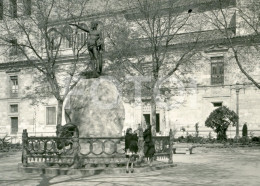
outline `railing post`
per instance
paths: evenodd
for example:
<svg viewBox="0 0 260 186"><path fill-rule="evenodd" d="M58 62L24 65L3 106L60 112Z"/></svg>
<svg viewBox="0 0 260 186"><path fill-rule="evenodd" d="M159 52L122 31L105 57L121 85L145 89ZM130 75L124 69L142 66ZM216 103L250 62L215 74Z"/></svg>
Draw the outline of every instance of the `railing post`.
<svg viewBox="0 0 260 186"><path fill-rule="evenodd" d="M80 162L80 158L79 154L80 152L79 137L76 133L75 131L72 139L73 141L73 148L72 146L73 150L73 168L77 168L76 169L81 167Z"/></svg>
<svg viewBox="0 0 260 186"><path fill-rule="evenodd" d="M28 162L27 156L28 150L28 136L27 129L24 129L22 135L22 149L23 147L22 154L22 160L23 166L27 166Z"/></svg>
<svg viewBox="0 0 260 186"><path fill-rule="evenodd" d="M173 150L172 152L173 148L173 134L172 129L170 129L169 136L169 159L168 163L173 163L173 159L172 161L173 155Z"/></svg>

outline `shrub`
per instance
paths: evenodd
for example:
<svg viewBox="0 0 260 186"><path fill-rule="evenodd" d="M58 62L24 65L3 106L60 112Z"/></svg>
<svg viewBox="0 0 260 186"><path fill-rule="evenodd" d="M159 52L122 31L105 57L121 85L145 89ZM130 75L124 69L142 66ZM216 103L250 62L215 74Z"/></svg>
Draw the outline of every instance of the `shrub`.
<svg viewBox="0 0 260 186"><path fill-rule="evenodd" d="M251 139L254 137L254 132L250 131L249 136Z"/></svg>
<svg viewBox="0 0 260 186"><path fill-rule="evenodd" d="M181 137L177 137L179 138L177 139L179 142L183 142L184 141L184 137L183 136L179 136Z"/></svg>
<svg viewBox="0 0 260 186"><path fill-rule="evenodd" d="M13 150L16 151L18 150L18 151L22 149L22 144L18 143L14 144L10 143L10 139L9 136L6 135L5 137L1 138L0 139L0 151L7 152L11 150L12 152Z"/></svg>
<svg viewBox="0 0 260 186"><path fill-rule="evenodd" d="M195 136L198 137L199 135L199 128L198 130L199 127L197 122L195 125L195 129L196 133L195 131Z"/></svg>
<svg viewBox="0 0 260 186"><path fill-rule="evenodd" d="M22 148L22 144L18 143L14 143L16 144L10 144L10 148L14 150L21 150Z"/></svg>
<svg viewBox="0 0 260 186"><path fill-rule="evenodd" d="M258 137L252 137L252 142L260 142L260 138Z"/></svg>
<svg viewBox="0 0 260 186"><path fill-rule="evenodd" d="M10 145L9 139L10 140L7 135L2 138L0 138L0 149L3 150L1 149L6 150L4 149L9 149Z"/></svg>
<svg viewBox="0 0 260 186"><path fill-rule="evenodd" d="M243 126L242 131L242 135L243 137L247 137L248 136L248 132L247 125L246 122Z"/></svg>
<svg viewBox="0 0 260 186"><path fill-rule="evenodd" d="M185 127L181 127L180 130L181 131L184 133L186 131Z"/></svg>
<svg viewBox="0 0 260 186"><path fill-rule="evenodd" d="M216 109L210 114L205 123L206 126L212 128L217 134L217 139L220 140L225 140L227 139L226 134L226 132L228 128L230 125L234 126L237 124L238 120L238 116L235 112L224 106L223 106Z"/></svg>
<svg viewBox="0 0 260 186"><path fill-rule="evenodd" d="M189 135L185 138L187 138L187 143L194 143L194 137L191 135Z"/></svg>
<svg viewBox="0 0 260 186"><path fill-rule="evenodd" d="M239 138L239 142L243 144L244 145L249 144L249 139L245 136L241 137L243 138Z"/></svg>
<svg viewBox="0 0 260 186"><path fill-rule="evenodd" d="M208 135L208 139L212 140L210 139L212 139L212 135L210 131L209 133Z"/></svg>

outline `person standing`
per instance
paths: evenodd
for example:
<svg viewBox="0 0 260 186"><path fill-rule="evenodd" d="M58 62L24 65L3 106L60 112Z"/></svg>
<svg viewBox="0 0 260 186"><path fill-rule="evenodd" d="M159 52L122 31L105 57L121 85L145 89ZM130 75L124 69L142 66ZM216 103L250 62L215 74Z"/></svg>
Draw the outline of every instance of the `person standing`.
<svg viewBox="0 0 260 186"><path fill-rule="evenodd" d="M155 152L155 148L154 143L152 137L152 133L151 126L150 124L146 126L147 128L145 130L143 134L145 144L144 142L144 156L146 157L148 162L149 162L149 163L151 167L153 159Z"/></svg>
<svg viewBox="0 0 260 186"><path fill-rule="evenodd" d="M129 173L129 165L131 162L131 173L133 173L134 172L133 165L137 155L138 149L138 140L137 131L135 131L134 135L132 132L132 128L128 128L126 132L125 141L125 146L126 158L128 158L128 160L126 166L126 173Z"/></svg>

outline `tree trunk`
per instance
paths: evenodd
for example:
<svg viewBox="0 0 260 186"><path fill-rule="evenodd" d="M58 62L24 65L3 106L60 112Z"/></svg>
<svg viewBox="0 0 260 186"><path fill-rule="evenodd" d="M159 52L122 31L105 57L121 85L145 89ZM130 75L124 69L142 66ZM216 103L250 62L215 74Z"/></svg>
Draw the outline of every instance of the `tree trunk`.
<svg viewBox="0 0 260 186"><path fill-rule="evenodd" d="M62 112L63 104L63 100L58 100L58 104L57 117L57 125L60 125L61 127L62 119Z"/></svg>
<svg viewBox="0 0 260 186"><path fill-rule="evenodd" d="M226 140L227 140L227 134L226 133L227 129L226 128L223 132L223 139Z"/></svg>
<svg viewBox="0 0 260 186"><path fill-rule="evenodd" d="M226 129L222 130L221 130L217 132L217 140L226 140L227 138L226 133Z"/></svg>
<svg viewBox="0 0 260 186"><path fill-rule="evenodd" d="M151 96L151 119L152 133L153 136L156 136L156 104L154 94Z"/></svg>

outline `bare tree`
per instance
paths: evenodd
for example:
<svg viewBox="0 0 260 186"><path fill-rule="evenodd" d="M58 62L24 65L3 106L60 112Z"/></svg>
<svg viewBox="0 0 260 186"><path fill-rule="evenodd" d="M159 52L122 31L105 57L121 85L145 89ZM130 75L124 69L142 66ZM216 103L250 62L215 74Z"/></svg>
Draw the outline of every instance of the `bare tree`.
<svg viewBox="0 0 260 186"><path fill-rule="evenodd" d="M179 33L184 33L192 30L194 26L191 19L192 15L192 10L176 13L173 8L176 8L177 4L169 0L128 0L128 9L125 14L125 18L119 17L114 17L115 20L110 23L105 30L107 35L107 45L109 45L111 49L108 53L108 59L114 63L109 66L113 72L113 75L124 81L122 77L126 74L133 76L149 76L152 80L149 82L143 83L143 93L150 97L151 111L151 120L153 128L153 133L155 133L156 117L156 103L158 99L158 91L161 87L161 82L165 81L170 77L174 75L180 77L184 76L193 64L192 57L196 56L196 45L199 39L199 34L195 35L191 41L183 47L174 50L171 48L184 40L179 37ZM128 90L125 94L129 94L129 83L126 83Z"/></svg>
<svg viewBox="0 0 260 186"><path fill-rule="evenodd" d="M259 66L260 61L256 59L259 54L259 47L257 41L259 37L259 26L260 22L259 15L259 9L260 5L258 0L254 0L247 2L240 1L243 3L237 5L236 9L225 9L223 5L224 1L222 0L218 0L218 5L215 10L213 10L209 15L205 14L213 25L217 28L226 40L225 44L232 50L233 56L238 67L248 80L252 82L258 89L260 89L260 85L254 77L251 72L256 71L255 67ZM248 38L244 40L242 45L238 43L234 40L236 37L236 23L240 27L245 29L245 34ZM254 61L252 64L252 56L254 56Z"/></svg>
<svg viewBox="0 0 260 186"><path fill-rule="evenodd" d="M78 30L74 31L68 27L69 23L80 22L85 10L87 1L85 0L65 0L61 1L51 0L37 0L33 1L22 1L26 4L11 4L12 8L9 12L4 12L3 21L1 25L1 35L0 37L3 55L9 54L5 57L14 61L19 60L24 60L27 64L32 66L37 70L35 78L37 78L37 85L32 89L31 89L29 97L33 95L39 95L39 97L50 96L50 95L55 97L58 103L57 120L57 124L61 126L63 102L69 93L76 85L80 79L80 71L85 67L89 67L88 60L85 64L86 56L83 55L85 49L86 40L80 41L79 38ZM65 63L62 59L64 44L69 48L67 56L69 62ZM47 91L43 91L43 87L47 87Z"/></svg>

